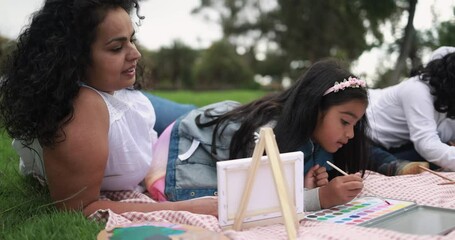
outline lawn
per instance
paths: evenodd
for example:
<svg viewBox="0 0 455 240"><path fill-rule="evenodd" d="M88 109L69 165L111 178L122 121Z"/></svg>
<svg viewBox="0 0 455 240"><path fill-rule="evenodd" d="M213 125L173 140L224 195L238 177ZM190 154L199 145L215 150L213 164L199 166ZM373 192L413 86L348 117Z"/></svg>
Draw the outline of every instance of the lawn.
<svg viewBox="0 0 455 240"><path fill-rule="evenodd" d="M11 146L11 140L3 130L0 130L0 239L6 240L15 239L44 239L48 240L57 239L95 239L98 232L104 228L104 224L87 220L81 213L73 212L59 212L53 206L48 195L47 189L41 187L32 179L23 177L19 172L18 167L18 158ZM151 93L182 103L189 103L201 106L211 103L227 99L234 100L245 103L263 96L267 92L259 91L232 90L234 91L204 92L199 92L181 91L177 92L165 91L154 91Z"/></svg>
<svg viewBox="0 0 455 240"><path fill-rule="evenodd" d="M197 106L203 106L212 103L225 100L227 99L231 100L235 100L244 103L249 102L260 97L266 93L264 91L236 90L230 90L228 91L212 91L206 92L184 91L152 91L151 93L164 98L171 99L177 102L182 103L191 103Z"/></svg>

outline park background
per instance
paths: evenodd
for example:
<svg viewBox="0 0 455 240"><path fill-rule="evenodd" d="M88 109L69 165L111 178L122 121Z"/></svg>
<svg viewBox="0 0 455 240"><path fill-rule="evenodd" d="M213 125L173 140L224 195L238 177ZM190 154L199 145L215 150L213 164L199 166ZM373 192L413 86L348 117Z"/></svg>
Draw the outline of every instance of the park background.
<svg viewBox="0 0 455 240"><path fill-rule="evenodd" d="M280 90L288 86L313 63L319 59L330 57L338 58L350 64L352 72L367 80L371 87L383 87L393 85L405 79L411 69L427 61L430 52L437 47L443 45L455 46L455 21L454 14L455 0L278 0L150 0L141 2L140 14L146 17L137 31L138 43L142 56L141 64L144 68L142 84L148 90L158 95L183 103L190 103L200 106L226 99L248 102L272 91ZM81 213L59 212L53 207L47 191L31 179L22 177L18 171L18 158L11 147L11 140L4 131L0 129L0 239L95 239L96 235L103 227L102 223L87 221ZM17 36L28 23L32 13L43 5L44 0L0 0L0 65L7 57L9 52L14 49Z"/></svg>
<svg viewBox="0 0 455 240"><path fill-rule="evenodd" d="M289 86L314 61L327 57L339 58L350 64L352 72L367 80L371 87L382 87L392 85L402 80L412 68L427 61L430 51L440 45L454 45L455 37L452 33L455 28L454 13L455 0L360 0L324 1L301 0L297 1L283 0L141 0L141 15L146 16L137 29L138 44L143 54L144 77L143 84L147 89L192 90L255 88L265 87L275 89ZM31 14L43 5L44 0L0 0L0 59L1 61L14 46L14 41L20 32L29 22Z"/></svg>

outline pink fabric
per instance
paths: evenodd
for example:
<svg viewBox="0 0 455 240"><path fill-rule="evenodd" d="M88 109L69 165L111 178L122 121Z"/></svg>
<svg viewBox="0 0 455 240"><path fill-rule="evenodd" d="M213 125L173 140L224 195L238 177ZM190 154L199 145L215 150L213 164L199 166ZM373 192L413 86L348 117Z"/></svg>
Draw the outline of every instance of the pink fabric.
<svg viewBox="0 0 455 240"><path fill-rule="evenodd" d="M440 177L425 172L417 175L410 175L389 177L373 172L368 172L364 185L378 195L389 198L414 201L421 205L425 205L455 209L455 185L437 185L437 183L444 182ZM128 223L139 222L161 221L199 226L212 231L222 232L231 239L240 240L268 239L272 240L287 239L287 234L284 225L279 224L257 227L240 231L228 230L222 231L216 218L212 216L195 214L183 211L159 211L147 213L132 212L121 214L116 214L109 210L99 210L90 216L89 218L106 221L106 229L111 229L115 226ZM300 221L299 235L299 239L322 239L326 240L345 239L366 239L370 240L381 239L394 239L398 240L402 239L421 240L444 240L455 239L455 231L443 236L418 235L406 234L389 230L374 228L370 228L358 226L319 222L307 220ZM132 192L109 192L102 196L112 200L134 202L155 202L142 193ZM455 172L442 173L451 178L455 178ZM362 192L360 196L371 195L369 192Z"/></svg>
<svg viewBox="0 0 455 240"><path fill-rule="evenodd" d="M169 146L171 133L174 123L172 123L165 129L158 139L153 148L153 158L152 165L150 170L145 178L145 183L147 190L150 194L152 198L157 201L168 201L164 193L165 183L166 167L168 159Z"/></svg>
<svg viewBox="0 0 455 240"><path fill-rule="evenodd" d="M157 201L167 201L167 199L164 193L165 185L165 177L161 177L157 180L147 189L150 194L151 198Z"/></svg>

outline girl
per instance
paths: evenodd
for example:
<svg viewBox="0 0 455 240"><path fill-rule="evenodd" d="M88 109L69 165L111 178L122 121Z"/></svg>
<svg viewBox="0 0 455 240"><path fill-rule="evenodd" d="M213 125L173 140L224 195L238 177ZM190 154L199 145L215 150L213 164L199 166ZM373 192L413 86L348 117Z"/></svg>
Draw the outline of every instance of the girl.
<svg viewBox="0 0 455 240"><path fill-rule="evenodd" d="M47 0L40 11L35 14L30 25L19 37L17 48L4 72L0 92L0 120L11 137L36 147L38 159L30 156L30 152L21 152L21 166L32 166L29 173L39 176L48 184L50 195L59 209L80 210L87 216L99 209L109 209L118 213L135 211L144 212L159 210L183 210L206 214L217 215L217 199L203 199L188 201L150 204L121 202L100 200L100 191L145 190L141 184L152 162L152 145L157 141L157 134L153 128L156 118L154 109L150 102L138 89L136 81L136 67L141 56L135 45L135 33L129 12L135 9L137 15L139 8L137 0Z"/></svg>
<svg viewBox="0 0 455 240"><path fill-rule="evenodd" d="M372 128L371 137L376 146L373 152L373 162L377 171L387 175L394 175L406 173L420 173L419 165L426 165L430 162L433 169L442 168L455 172L455 149L450 142L455 139L455 47L444 46L439 48L432 53L429 63L413 72L411 78L396 85L387 88L369 90L371 103L367 111ZM429 161L427 162L408 162L410 161ZM410 160L403 161L398 159Z"/></svg>
<svg viewBox="0 0 455 240"><path fill-rule="evenodd" d="M216 161L222 160L251 157L255 142L255 135L261 127L268 126L273 127L280 152L303 151L305 161L305 188L312 189L305 193L305 206L307 211L330 207L350 201L360 192L363 186L361 177L357 174L334 177L329 183L324 161L330 160L348 172L362 172L362 177L367 165L368 153L366 137L367 124L365 112L368 103L368 99L365 82L358 79L334 61L326 60L314 64L293 86L284 92L264 97L245 105L229 101L214 104L193 111L179 119L165 130L158 142L154 158L155 162L146 179L147 188L154 199L175 201L216 194ZM332 176L337 176L338 172L331 172Z"/></svg>

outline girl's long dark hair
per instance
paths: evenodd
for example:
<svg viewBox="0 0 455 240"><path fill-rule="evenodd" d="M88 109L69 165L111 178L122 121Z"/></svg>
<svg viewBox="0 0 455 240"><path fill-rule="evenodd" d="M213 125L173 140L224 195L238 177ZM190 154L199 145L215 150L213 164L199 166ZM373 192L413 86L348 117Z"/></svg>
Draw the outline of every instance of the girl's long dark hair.
<svg viewBox="0 0 455 240"><path fill-rule="evenodd" d="M205 126L216 124L213 141L217 134L221 134L221 125L230 121L241 121L241 126L232 139L230 149L230 159L248 157L254 145L254 132L271 121L277 121L274 131L278 146L281 153L296 151L310 140L317 123L319 113L324 114L331 107L345 103L352 100L360 100L368 104L368 97L366 88L346 88L345 90L323 96L324 92L338 82L342 81L353 75L346 70L336 60L325 60L316 63L307 70L304 75L300 77L292 87L280 93L269 95L237 108L220 116ZM335 163L350 172L364 171L367 167L368 153L367 131L369 127L365 114L354 128L355 137L333 155ZM207 111L206 116L211 114Z"/></svg>
<svg viewBox="0 0 455 240"><path fill-rule="evenodd" d="M441 58L430 61L426 66L420 66L418 69L411 72L411 76L415 76L418 75L422 81L427 82L431 87L431 94L436 97L433 103L435 110L441 113L446 113L448 118L455 119L455 53L451 53L446 55Z"/></svg>
<svg viewBox="0 0 455 240"><path fill-rule="evenodd" d="M120 7L129 13L135 8L137 16L142 19L138 14L139 6L137 0L47 0L41 10L34 13L31 23L21 34L18 39L16 48L9 57L2 71L3 75L0 84L0 122L11 137L30 143L35 139L39 140L42 145L49 146L65 139L61 128L72 119L74 110L73 102L79 91L81 83L84 79L87 67L91 64L91 44L95 41L97 27L103 20L109 10Z"/></svg>

